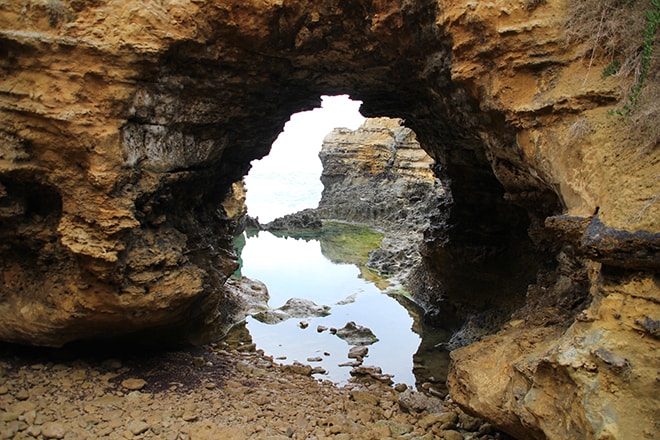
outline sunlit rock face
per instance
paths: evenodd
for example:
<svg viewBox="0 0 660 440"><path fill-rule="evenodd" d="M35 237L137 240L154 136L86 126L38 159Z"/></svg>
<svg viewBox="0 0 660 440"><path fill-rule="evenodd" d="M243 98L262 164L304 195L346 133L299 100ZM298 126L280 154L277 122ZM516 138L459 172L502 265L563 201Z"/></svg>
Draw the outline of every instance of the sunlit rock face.
<svg viewBox="0 0 660 440"><path fill-rule="evenodd" d="M454 352L450 391L455 401L520 438L643 438L656 432L654 408L657 356L659 212L657 147L638 149L623 121L605 115L621 96L617 81L597 74L609 60L586 60L584 47L566 44L562 29L566 3L560 0L540 2L328 1L38 1L0 4L0 336L1 340L54 346L78 339L133 334L164 338L189 334L191 326L224 328L236 304L224 282L237 265L230 241L242 211L230 199L242 196L232 185L248 171L250 160L264 156L290 114L319 105L319 95L345 93L363 101L364 116L402 117L431 157L443 165L435 170L452 194L441 214L433 217L426 235L427 301L440 310L454 298L489 308L491 286L521 301L512 321L496 335Z"/></svg>

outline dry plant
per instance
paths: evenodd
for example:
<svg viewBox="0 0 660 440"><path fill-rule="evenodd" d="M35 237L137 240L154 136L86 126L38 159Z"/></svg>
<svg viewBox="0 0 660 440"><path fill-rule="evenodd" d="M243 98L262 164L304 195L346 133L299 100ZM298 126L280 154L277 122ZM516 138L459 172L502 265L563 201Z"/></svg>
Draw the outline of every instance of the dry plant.
<svg viewBox="0 0 660 440"><path fill-rule="evenodd" d="M570 5L569 18L566 24L566 34L569 42L586 42L589 49L590 65L595 57L603 57L610 60L612 66L619 64L615 74L626 77L639 71L639 65L641 57L642 34L646 24L646 16L645 12L651 8L651 0L573 0Z"/></svg>
<svg viewBox="0 0 660 440"><path fill-rule="evenodd" d="M602 76L614 75L620 78L622 87L626 90L622 104L623 109L613 112L614 116L630 116L631 132L639 134L646 144L652 148L658 145L660 138L660 64L658 58L658 39L655 34L660 20L660 0L572 0L570 4L569 18L566 23L566 35L569 43L581 42L587 44L590 70L596 58L608 60L610 64L601 72Z"/></svg>
<svg viewBox="0 0 660 440"><path fill-rule="evenodd" d="M57 27L62 22L66 20L68 15L67 7L59 0L48 0L46 4L46 10L48 15L49 23L51 27Z"/></svg>

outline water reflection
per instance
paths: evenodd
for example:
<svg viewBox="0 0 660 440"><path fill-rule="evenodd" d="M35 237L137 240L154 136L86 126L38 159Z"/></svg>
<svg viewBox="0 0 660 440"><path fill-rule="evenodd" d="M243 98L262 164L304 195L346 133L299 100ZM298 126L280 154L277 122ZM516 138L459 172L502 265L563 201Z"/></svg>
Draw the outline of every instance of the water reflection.
<svg viewBox="0 0 660 440"><path fill-rule="evenodd" d="M424 334L420 312L413 303L400 295L390 296L378 288L375 283L364 279L364 269L353 264L337 262L337 252L332 252L333 262L323 254L324 249L336 249L336 242L308 238L304 239L275 235L261 230L256 235L246 236L241 252L241 275L262 281L267 285L270 294L269 307L274 309L282 306L291 298L305 298L317 304L331 307L329 316L300 318L294 318L275 324L267 324L250 317L245 325L257 346L283 363L299 362L322 367L328 372L326 378L339 384L345 383L350 377L350 367L338 366L351 360L347 356L350 345L329 331L318 332L317 327L342 328L348 321L370 328L379 340L368 348L370 350L363 364L379 366L384 373L393 375L393 381L414 385L416 381L415 374L429 376L427 355L417 351L429 352L433 358L447 358L432 347L436 339L446 340L448 335L431 332L435 337L423 343L420 334ZM304 329L298 324L304 320L310 325ZM320 361L307 361L311 358L320 358Z"/></svg>

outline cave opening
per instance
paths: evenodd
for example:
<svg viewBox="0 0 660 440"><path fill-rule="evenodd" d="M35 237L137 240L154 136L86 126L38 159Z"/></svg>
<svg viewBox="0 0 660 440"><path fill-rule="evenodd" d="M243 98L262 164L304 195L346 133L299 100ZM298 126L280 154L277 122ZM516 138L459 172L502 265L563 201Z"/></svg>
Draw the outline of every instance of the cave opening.
<svg viewBox="0 0 660 440"><path fill-rule="evenodd" d="M266 223L284 215L293 213L308 208L314 208L320 200L323 187L320 178L322 171L322 166L318 156L321 149L323 138L335 128L344 127L350 130L356 130L366 119L359 113L360 101L354 101L347 95L321 96L321 106L312 110L294 113L274 142L268 155L261 159L252 162L250 171L245 178L245 183L247 192L246 201L249 216L256 218L261 222Z"/></svg>
<svg viewBox="0 0 660 440"><path fill-rule="evenodd" d="M342 385L352 376L348 366L358 366L364 361L398 382L420 387L425 384L441 392L449 361L447 352L434 347L449 340L449 328L429 326L424 320L424 310L410 297L408 277L421 265L420 244L431 213L446 194L433 169L434 161L421 147L414 132L399 119L386 117L365 119L359 112L361 102L342 96L321 96L321 108L292 115L265 158L254 162L246 178L247 230L235 239L241 266L234 275L237 280L242 276L265 283L268 294L267 303L249 316L238 334L284 363L309 361L330 380ZM350 347L362 344L364 352L358 361L351 357Z"/></svg>

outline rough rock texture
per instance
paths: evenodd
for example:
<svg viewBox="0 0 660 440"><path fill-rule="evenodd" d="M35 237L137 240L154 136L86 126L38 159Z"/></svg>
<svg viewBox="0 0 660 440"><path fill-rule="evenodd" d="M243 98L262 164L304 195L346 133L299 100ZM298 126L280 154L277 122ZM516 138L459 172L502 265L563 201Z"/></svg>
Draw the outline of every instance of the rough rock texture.
<svg viewBox="0 0 660 440"><path fill-rule="evenodd" d="M368 118L363 125L356 130L338 128L326 136L319 155L323 166L321 178L324 188L318 209L323 218L334 218L368 224L387 229L394 227L399 230L405 228L412 231L422 231L428 227L430 215L439 204L438 200L445 194L444 190L431 169L434 162L420 146L413 131L403 126L401 120L388 118Z"/></svg>
<svg viewBox="0 0 660 440"><path fill-rule="evenodd" d="M367 266L383 275L388 275L391 289L396 290L417 285L408 279L421 271L422 260L419 248L432 216L441 214L436 210L447 197L445 189L432 170L433 160L421 147L413 131L403 125L403 120L388 118L368 118L362 126L355 130L338 128L326 136L319 155L323 166L321 178L324 188L316 213L323 219L346 221L368 225L384 232L385 236L379 248L371 252Z"/></svg>
<svg viewBox="0 0 660 440"><path fill-rule="evenodd" d="M169 439L186 438L194 440L294 439L375 440L406 437L421 439L477 437L482 440L503 440L508 438L488 424L468 416L453 404L401 386L396 392L392 387L364 377L356 378L342 388L309 376L312 366L282 365L263 355L247 350L251 345L222 344L185 350L157 351L142 350L136 353L116 352L106 347L97 351L85 350L85 354L71 352L17 353L2 349L0 357L0 439Z"/></svg>
<svg viewBox="0 0 660 440"><path fill-rule="evenodd" d="M660 214L657 143L640 150L624 119L606 116L622 96L617 80L596 75L610 60L590 57L586 46L566 43L562 30L566 0L496 2L367 0L350 1L123 0L0 2L0 339L55 346L75 339L143 332L168 338L165 328L179 336L185 326L228 322L235 302L223 284L236 266L230 235L239 225L223 204L254 158L263 156L291 113L318 106L320 94L348 93L363 101L364 115L402 117L431 156L444 165L435 171L452 192L444 214L431 217L425 247L427 302L454 297L486 307L500 300L490 292L521 298L517 320L495 336L454 352L450 389L455 401L521 438L645 438L655 433L658 345L650 330L660 315L657 246Z"/></svg>

